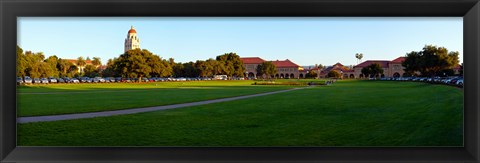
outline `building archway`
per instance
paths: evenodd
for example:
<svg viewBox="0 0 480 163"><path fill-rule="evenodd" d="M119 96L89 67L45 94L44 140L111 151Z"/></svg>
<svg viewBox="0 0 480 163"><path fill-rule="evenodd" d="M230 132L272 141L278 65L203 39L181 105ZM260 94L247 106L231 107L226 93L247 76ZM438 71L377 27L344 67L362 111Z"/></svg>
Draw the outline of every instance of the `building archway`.
<svg viewBox="0 0 480 163"><path fill-rule="evenodd" d="M386 76L383 74L382 73L380 77L383 78Z"/></svg>
<svg viewBox="0 0 480 163"><path fill-rule="evenodd" d="M248 75L248 77L255 77L255 74L253 72L249 72Z"/></svg>
<svg viewBox="0 0 480 163"><path fill-rule="evenodd" d="M285 74L285 78L288 79L289 78L289 74Z"/></svg>
<svg viewBox="0 0 480 163"><path fill-rule="evenodd" d="M400 73L396 72L393 74L394 79L395 78L396 78L400 77Z"/></svg>
<svg viewBox="0 0 480 163"><path fill-rule="evenodd" d="M361 73L359 77L361 78L364 78L364 75L362 74Z"/></svg>
<svg viewBox="0 0 480 163"><path fill-rule="evenodd" d="M284 78L284 74L282 72L280 75L280 78Z"/></svg>
<svg viewBox="0 0 480 163"><path fill-rule="evenodd" d="M294 74L292 74L294 73L290 74L290 78L295 78Z"/></svg>
<svg viewBox="0 0 480 163"><path fill-rule="evenodd" d="M355 74L350 74L350 78L355 78L354 75Z"/></svg>
<svg viewBox="0 0 480 163"><path fill-rule="evenodd" d="M348 78L348 74L343 74L343 78Z"/></svg>
<svg viewBox="0 0 480 163"><path fill-rule="evenodd" d="M304 78L304 75L303 74L299 74L299 78Z"/></svg>
<svg viewBox="0 0 480 163"><path fill-rule="evenodd" d="M275 78L279 78L279 74L277 74L276 73Z"/></svg>

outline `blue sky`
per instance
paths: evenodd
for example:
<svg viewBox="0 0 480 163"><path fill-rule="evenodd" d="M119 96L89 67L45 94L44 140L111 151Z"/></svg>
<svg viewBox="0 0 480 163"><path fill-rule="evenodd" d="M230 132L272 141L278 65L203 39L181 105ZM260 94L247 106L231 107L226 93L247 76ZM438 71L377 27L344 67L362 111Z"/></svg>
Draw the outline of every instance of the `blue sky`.
<svg viewBox="0 0 480 163"><path fill-rule="evenodd" d="M87 57L100 57L104 65L109 58L118 57L123 51L125 38L130 27L134 26L140 39L140 45L142 49L147 49L165 59L174 58L176 62L186 62L213 58L224 53L234 52L243 57L260 57L267 60L280 60L289 59L302 66L318 64L331 65L339 62L345 65L353 65L357 63L354 53L364 53L364 60L392 60L411 51L419 51L427 44L442 46L452 51L460 51L460 59L463 63L463 17L427 18L358 18L336 17L279 17L275 18L263 17L236 18L230 17L205 17L201 18L187 17L50 17L19 17L18 22L18 44L22 49L37 52L42 52L47 56L55 55L61 58L75 59L80 56Z"/></svg>

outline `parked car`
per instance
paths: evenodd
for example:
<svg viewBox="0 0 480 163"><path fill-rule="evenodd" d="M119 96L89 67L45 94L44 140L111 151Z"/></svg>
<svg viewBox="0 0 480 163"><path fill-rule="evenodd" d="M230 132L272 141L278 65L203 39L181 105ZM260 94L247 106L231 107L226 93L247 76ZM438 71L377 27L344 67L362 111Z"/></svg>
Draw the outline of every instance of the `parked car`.
<svg viewBox="0 0 480 163"><path fill-rule="evenodd" d="M25 76L24 79L24 83L27 84L32 84L32 80L29 76Z"/></svg>
<svg viewBox="0 0 480 163"><path fill-rule="evenodd" d="M174 81L186 81L186 78L182 77L180 78L178 78Z"/></svg>
<svg viewBox="0 0 480 163"><path fill-rule="evenodd" d="M80 77L80 82L83 83L92 83L92 79L91 79L88 77L82 77L81 79Z"/></svg>
<svg viewBox="0 0 480 163"><path fill-rule="evenodd" d="M129 78L122 78L121 82L122 81L123 82L127 82L128 83L133 81Z"/></svg>
<svg viewBox="0 0 480 163"><path fill-rule="evenodd" d="M99 78L95 77L96 78L92 78L92 82L95 83L99 83L100 82Z"/></svg>
<svg viewBox="0 0 480 163"><path fill-rule="evenodd" d="M40 84L41 82L42 81L38 78L34 78L33 81L34 84Z"/></svg>
<svg viewBox="0 0 480 163"><path fill-rule="evenodd" d="M24 83L23 79L21 77L17 77L17 81L16 81L18 85L20 85Z"/></svg>
<svg viewBox="0 0 480 163"><path fill-rule="evenodd" d="M141 80L143 82L149 82L149 79L145 77L142 77Z"/></svg>
<svg viewBox="0 0 480 163"><path fill-rule="evenodd" d="M42 78L40 79L42 84L48 84L49 82L47 78Z"/></svg>
<svg viewBox="0 0 480 163"><path fill-rule="evenodd" d="M56 81L57 79L57 83L65 83L65 80L61 78L57 78Z"/></svg>
<svg viewBox="0 0 480 163"><path fill-rule="evenodd" d="M76 78L71 78L71 83L80 83L80 80Z"/></svg>
<svg viewBox="0 0 480 163"><path fill-rule="evenodd" d="M69 77L66 77L62 78L65 82L66 83L71 83L72 82L70 78Z"/></svg>
<svg viewBox="0 0 480 163"><path fill-rule="evenodd" d="M116 82L116 79L113 77L106 77L105 80L111 82Z"/></svg>
<svg viewBox="0 0 480 163"><path fill-rule="evenodd" d="M49 84L50 83L57 83L58 82L56 78L50 77L48 79Z"/></svg>
<svg viewBox="0 0 480 163"><path fill-rule="evenodd" d="M464 83L463 79L459 79L458 81L457 79L456 85L461 86L463 86L463 81Z"/></svg>
<svg viewBox="0 0 480 163"><path fill-rule="evenodd" d="M122 78L120 77L115 77L114 80L114 82L121 82Z"/></svg>

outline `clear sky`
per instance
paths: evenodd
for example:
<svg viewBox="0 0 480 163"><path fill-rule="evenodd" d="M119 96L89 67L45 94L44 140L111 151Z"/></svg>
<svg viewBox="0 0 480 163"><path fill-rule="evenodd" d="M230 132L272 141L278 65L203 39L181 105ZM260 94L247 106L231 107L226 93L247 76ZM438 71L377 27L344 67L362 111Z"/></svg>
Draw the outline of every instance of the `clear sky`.
<svg viewBox="0 0 480 163"><path fill-rule="evenodd" d="M176 62L186 62L213 58L224 53L234 52L243 57L260 57L266 60L280 60L289 59L302 66L318 64L331 65L339 62L345 65L353 65L357 63L355 53L364 53L363 60L392 60L411 51L419 51L427 44L446 47L449 51L460 51L460 61L463 62L463 17L427 18L358 18L336 17L242 17L142 17L44 17L19 17L18 22L18 44L22 49L34 52L43 52L46 57L53 55L67 59L75 59L80 56L93 58L100 57L104 65L109 58L118 57L124 50L124 41L131 26L135 26L140 42L140 47L160 56L165 59L174 58Z"/></svg>

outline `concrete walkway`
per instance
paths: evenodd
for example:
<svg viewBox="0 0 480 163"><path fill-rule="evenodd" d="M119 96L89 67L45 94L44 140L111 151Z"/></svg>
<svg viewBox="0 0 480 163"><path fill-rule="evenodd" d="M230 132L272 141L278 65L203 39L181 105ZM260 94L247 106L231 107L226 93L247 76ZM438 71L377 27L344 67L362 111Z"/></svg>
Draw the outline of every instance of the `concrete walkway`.
<svg viewBox="0 0 480 163"><path fill-rule="evenodd" d="M21 117L17 118L17 123L43 122L50 121L68 120L73 119L91 118L96 117L102 117L118 115L132 114L146 112L156 111L170 109L202 105L223 102L237 100L255 97L268 95L280 93L287 92L294 90L303 89L308 87L303 87L301 88L296 88L285 90L271 92L256 94L240 96L234 97L203 101L178 104L151 107L120 110L110 111L95 112L85 113L70 114L58 115L43 116L25 117Z"/></svg>

